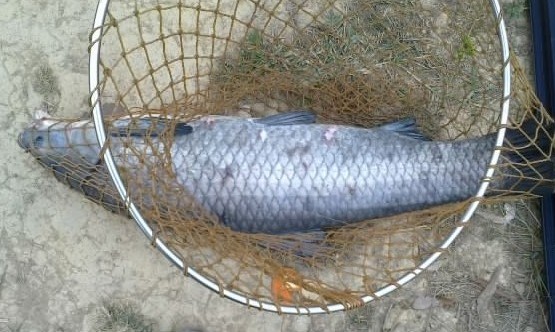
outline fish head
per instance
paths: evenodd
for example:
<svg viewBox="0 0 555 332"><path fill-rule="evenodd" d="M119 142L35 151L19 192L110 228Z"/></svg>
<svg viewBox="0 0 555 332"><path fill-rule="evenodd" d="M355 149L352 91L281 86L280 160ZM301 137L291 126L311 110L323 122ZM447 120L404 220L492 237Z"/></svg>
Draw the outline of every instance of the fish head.
<svg viewBox="0 0 555 332"><path fill-rule="evenodd" d="M62 161L78 164L94 165L98 163L100 150L96 137L94 126L91 121L87 120L75 121L59 120L45 117L37 118L26 128L20 133L17 140L20 147L34 156L40 162L46 166L51 166Z"/></svg>

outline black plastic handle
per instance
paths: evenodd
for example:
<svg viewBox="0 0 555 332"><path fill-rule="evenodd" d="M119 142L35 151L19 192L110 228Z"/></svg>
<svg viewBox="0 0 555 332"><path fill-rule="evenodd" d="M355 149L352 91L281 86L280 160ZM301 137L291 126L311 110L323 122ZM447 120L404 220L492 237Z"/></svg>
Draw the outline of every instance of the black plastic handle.
<svg viewBox="0 0 555 332"><path fill-rule="evenodd" d="M530 0L530 11L534 51L535 71L536 93L546 109L555 117L555 74L554 70L555 64L555 1L551 0ZM542 212L544 243L546 278L548 291L549 323L552 330L555 328L555 306L553 302L555 294L555 195L551 194L542 198Z"/></svg>

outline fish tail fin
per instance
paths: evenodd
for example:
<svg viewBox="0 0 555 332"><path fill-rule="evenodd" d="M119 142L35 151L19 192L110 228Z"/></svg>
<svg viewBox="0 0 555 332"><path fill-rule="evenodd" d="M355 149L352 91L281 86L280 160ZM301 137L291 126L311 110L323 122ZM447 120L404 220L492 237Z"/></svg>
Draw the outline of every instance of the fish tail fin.
<svg viewBox="0 0 555 332"><path fill-rule="evenodd" d="M541 120L534 118L530 118L525 121L517 128L508 128L505 137L505 143L506 149L502 153L509 165L507 169L503 169L503 189L518 193L531 193L540 195L553 192L554 188L553 181L555 178L555 166L553 157L554 127L552 122L546 123L550 120Z"/></svg>

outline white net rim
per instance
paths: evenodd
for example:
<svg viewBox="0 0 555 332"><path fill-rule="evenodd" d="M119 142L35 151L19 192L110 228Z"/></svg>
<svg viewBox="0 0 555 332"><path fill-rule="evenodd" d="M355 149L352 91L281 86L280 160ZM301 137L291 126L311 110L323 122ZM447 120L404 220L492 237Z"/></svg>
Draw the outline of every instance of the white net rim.
<svg viewBox="0 0 555 332"><path fill-rule="evenodd" d="M503 93L496 145L491 157L489 166L473 201L467 208L459 221L459 224L449 235L437 250L412 271L404 275L395 282L383 287L371 295L365 295L360 298L365 304L375 299L383 296L406 284L422 272L438 259L441 255L455 240L472 216L483 198L495 171L495 167L499 159L508 121L511 89L511 73L509 45L505 22L503 18L500 4L498 0L490 0L497 24L498 37L500 41L503 65ZM193 268L185 265L183 261L161 240L157 237L153 240L153 232L135 205L129 197L114 161L109 145L104 150L103 160L116 187L130 214L138 226L150 241L173 263L185 273L206 287L223 296L244 305L272 312L291 314L310 314L327 313L346 310L346 306L340 303L330 304L324 307L311 307L277 306L271 303L252 299L228 289L224 289L198 272ZM100 79L100 48L105 20L110 0L99 0L95 15L92 32L90 36L89 63L89 80L90 102L92 106L92 115L99 145L104 147L106 140L106 136L102 112L99 87Z"/></svg>

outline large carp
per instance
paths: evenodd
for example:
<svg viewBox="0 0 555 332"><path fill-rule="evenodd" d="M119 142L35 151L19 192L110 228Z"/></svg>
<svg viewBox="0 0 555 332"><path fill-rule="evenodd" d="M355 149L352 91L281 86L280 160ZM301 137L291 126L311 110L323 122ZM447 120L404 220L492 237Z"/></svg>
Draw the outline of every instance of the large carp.
<svg viewBox="0 0 555 332"><path fill-rule="evenodd" d="M117 156L126 156L121 152L130 146L143 146L148 137L151 149L157 150L156 138L169 130L173 141L171 148L154 154L169 153L176 183L202 206L218 217L222 224L241 232L278 234L322 230L373 218L378 218L468 199L475 195L486 172L496 141L496 135L457 141L430 141L417 132L414 120L407 119L373 128L315 123L315 115L307 111L293 111L262 118L248 118L221 116L208 116L170 126L159 118L122 119L114 121L108 129L111 148ZM36 120L19 135L19 146L31 153L49 167L58 167L58 173L73 174L73 187L110 207L121 207L120 198L108 195L100 200L99 183L106 188L113 186L100 158L101 149L98 145L92 121L65 122L42 117ZM525 163L511 176L494 180L491 186L497 189L514 188L527 190L538 184L532 181L520 181L516 175L526 177L538 171L549 180L553 178L553 163L547 161L532 165ZM518 152L506 151L504 156L519 165L524 156L531 161L542 156L532 146ZM507 142L517 147L530 143L526 132L508 129L506 135ZM118 165L124 168L141 161L135 157L118 157ZM545 145L541 142L540 147L550 146L550 137L545 137ZM84 178L88 179L89 188L83 187ZM73 163L61 163L65 160L78 160ZM82 167L77 173L73 168Z"/></svg>

